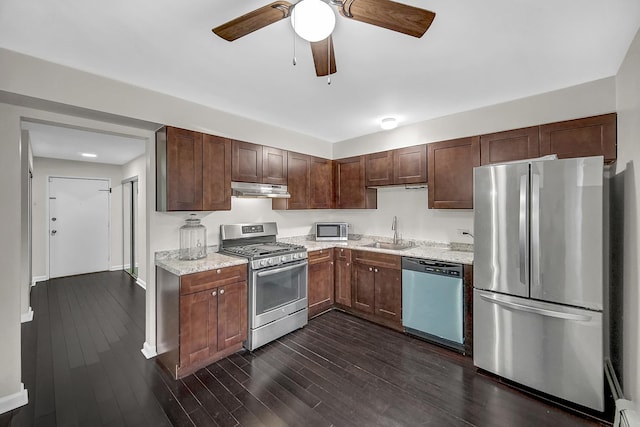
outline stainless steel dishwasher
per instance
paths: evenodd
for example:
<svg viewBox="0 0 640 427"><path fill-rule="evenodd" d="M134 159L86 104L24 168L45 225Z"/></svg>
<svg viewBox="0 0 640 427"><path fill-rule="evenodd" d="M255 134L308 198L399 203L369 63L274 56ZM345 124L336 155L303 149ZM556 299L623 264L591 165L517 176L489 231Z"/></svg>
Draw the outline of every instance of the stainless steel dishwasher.
<svg viewBox="0 0 640 427"><path fill-rule="evenodd" d="M463 323L464 318L463 297L463 268L460 264L406 257L402 258L402 313L403 325L405 332L455 349L464 352Z"/></svg>

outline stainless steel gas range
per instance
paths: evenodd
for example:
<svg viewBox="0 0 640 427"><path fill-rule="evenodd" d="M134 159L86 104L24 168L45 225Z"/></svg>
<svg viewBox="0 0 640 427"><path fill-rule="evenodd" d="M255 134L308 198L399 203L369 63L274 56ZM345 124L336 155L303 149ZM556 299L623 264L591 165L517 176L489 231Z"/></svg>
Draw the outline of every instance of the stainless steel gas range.
<svg viewBox="0 0 640 427"><path fill-rule="evenodd" d="M307 303L307 277L308 271L307 252L304 246L276 242L277 228L275 221L266 223L221 225L220 234L221 238L220 253L248 258L248 337L243 346L251 351L269 342L306 325L308 320Z"/></svg>

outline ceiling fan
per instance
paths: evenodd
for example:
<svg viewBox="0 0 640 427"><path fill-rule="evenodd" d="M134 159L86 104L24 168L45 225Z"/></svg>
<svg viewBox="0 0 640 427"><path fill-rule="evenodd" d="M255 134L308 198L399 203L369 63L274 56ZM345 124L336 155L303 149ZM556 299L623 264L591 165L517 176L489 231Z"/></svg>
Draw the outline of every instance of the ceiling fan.
<svg viewBox="0 0 640 427"><path fill-rule="evenodd" d="M301 0L293 4L283 0L278 0L221 25L212 30L215 34L228 41L233 41L248 34L288 17L292 17L292 25L296 33L310 42L315 67L317 76L326 76L336 72L336 66L332 39L331 35L335 22L335 14L327 2L320 0ZM381 27L415 37L420 38L430 26L435 17L435 13L430 11L388 0L328 0L331 5L336 6L343 17ZM317 24L324 15L330 22L322 35L310 37L300 31L299 26ZM312 7L316 7L310 11L307 20L302 14Z"/></svg>

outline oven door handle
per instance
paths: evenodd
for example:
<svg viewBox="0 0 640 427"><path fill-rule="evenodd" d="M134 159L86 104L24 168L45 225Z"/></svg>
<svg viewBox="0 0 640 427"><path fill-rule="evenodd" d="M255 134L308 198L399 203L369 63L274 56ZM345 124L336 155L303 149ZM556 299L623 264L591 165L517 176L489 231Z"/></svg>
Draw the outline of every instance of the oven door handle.
<svg viewBox="0 0 640 427"><path fill-rule="evenodd" d="M258 278L259 277L263 277L275 274L285 271L294 269L305 266L309 263L306 261L303 262L297 263L293 265L287 265L287 266L271 270L265 271L260 271L256 273Z"/></svg>

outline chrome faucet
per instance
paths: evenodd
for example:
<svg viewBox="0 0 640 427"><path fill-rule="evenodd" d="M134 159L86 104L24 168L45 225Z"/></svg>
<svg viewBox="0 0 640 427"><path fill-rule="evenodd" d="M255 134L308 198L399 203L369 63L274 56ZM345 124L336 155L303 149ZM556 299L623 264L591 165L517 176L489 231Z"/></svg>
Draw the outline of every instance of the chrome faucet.
<svg viewBox="0 0 640 427"><path fill-rule="evenodd" d="M393 244L398 244L399 242L397 224L397 217L395 216L393 217L392 226L392 230L394 231L393 240Z"/></svg>

